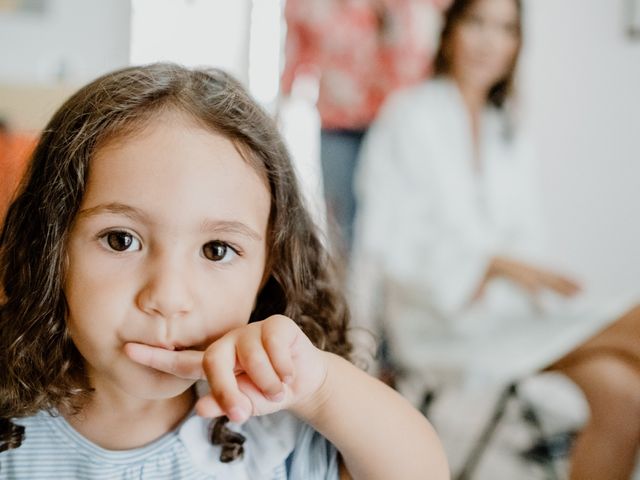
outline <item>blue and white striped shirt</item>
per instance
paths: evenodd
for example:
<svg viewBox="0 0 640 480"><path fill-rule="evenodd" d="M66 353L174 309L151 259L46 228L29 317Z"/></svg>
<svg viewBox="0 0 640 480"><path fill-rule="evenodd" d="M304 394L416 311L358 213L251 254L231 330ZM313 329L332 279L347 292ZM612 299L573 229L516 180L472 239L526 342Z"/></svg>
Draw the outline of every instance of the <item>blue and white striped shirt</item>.
<svg viewBox="0 0 640 480"><path fill-rule="evenodd" d="M335 480L339 479L336 450L330 443L308 425L286 412L253 418L236 429L246 437L244 458L228 463L219 462L220 447L211 445L207 438L210 420L192 414L175 430L147 445L136 449L119 451L106 450L87 440L69 425L64 418L42 412L34 416L14 420L25 427L25 436L21 447L0 453L0 478L37 480L64 479L108 479L137 480L141 479L248 480Z"/></svg>

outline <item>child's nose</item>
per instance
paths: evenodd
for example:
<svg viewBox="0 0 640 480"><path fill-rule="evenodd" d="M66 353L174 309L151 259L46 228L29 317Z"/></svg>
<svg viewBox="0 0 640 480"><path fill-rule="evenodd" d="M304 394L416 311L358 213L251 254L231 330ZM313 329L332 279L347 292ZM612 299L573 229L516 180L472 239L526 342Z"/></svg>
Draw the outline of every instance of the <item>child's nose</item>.
<svg viewBox="0 0 640 480"><path fill-rule="evenodd" d="M190 276L184 263L176 259L165 258L154 261L149 267L148 276L138 295L137 302L140 309L147 313L169 319L187 314L191 311L193 304Z"/></svg>

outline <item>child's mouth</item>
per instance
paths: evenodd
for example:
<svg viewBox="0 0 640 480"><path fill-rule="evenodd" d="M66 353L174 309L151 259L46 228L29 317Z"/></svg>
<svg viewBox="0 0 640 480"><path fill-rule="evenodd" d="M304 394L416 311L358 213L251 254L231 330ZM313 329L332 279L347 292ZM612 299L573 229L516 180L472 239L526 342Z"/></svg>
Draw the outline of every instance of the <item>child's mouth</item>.
<svg viewBox="0 0 640 480"><path fill-rule="evenodd" d="M191 345L184 345L167 343L145 342L139 342L142 344L155 348L160 348L165 350L177 352L186 351L198 351L202 352L206 349L208 345L203 344ZM137 343L136 341L132 343Z"/></svg>
<svg viewBox="0 0 640 480"><path fill-rule="evenodd" d="M173 346L173 351L177 351L176 352L189 350L194 351L203 351L207 348L201 345L194 345L192 346Z"/></svg>

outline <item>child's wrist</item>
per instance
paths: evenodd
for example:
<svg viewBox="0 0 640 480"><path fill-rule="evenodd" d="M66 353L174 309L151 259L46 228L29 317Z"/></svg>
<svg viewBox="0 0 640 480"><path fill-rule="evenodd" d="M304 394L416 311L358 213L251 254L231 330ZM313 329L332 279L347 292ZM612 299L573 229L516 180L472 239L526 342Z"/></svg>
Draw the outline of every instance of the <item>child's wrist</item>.
<svg viewBox="0 0 640 480"><path fill-rule="evenodd" d="M321 351L320 356L326 365L325 374L317 390L307 397L302 399L290 408L291 412L306 422L311 423L321 415L331 396L333 389L333 378L335 375L335 370L339 367L338 363L344 360L340 357L329 352Z"/></svg>

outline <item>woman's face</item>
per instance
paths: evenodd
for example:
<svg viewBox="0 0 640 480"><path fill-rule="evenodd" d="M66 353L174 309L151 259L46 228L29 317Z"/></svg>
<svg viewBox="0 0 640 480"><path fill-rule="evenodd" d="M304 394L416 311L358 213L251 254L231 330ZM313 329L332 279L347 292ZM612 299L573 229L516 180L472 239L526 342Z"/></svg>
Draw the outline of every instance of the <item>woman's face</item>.
<svg viewBox="0 0 640 480"><path fill-rule="evenodd" d="M450 50L451 66L451 73L457 80L465 85L484 90L488 90L507 75L515 59L520 42L519 23L518 18L519 14L515 0L475 0L454 28L452 33Z"/></svg>

